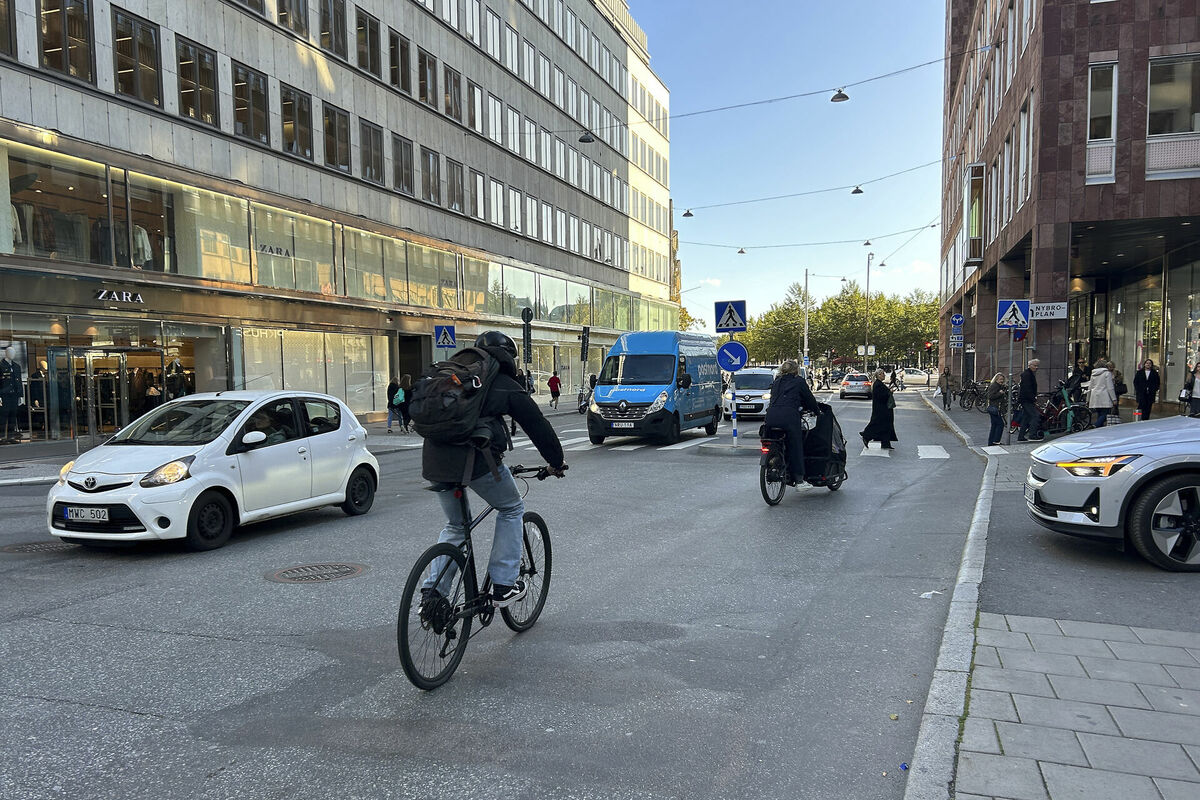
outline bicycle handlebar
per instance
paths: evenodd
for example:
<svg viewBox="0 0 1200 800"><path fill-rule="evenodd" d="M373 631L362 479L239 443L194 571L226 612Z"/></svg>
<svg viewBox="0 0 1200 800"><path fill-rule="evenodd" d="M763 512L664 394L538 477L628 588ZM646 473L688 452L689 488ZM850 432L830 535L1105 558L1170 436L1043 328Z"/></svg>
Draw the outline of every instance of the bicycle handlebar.
<svg viewBox="0 0 1200 800"><path fill-rule="evenodd" d="M509 470L515 476L531 475L535 476L537 480L542 481L552 476L559 477L565 477L560 473L568 471L568 465L563 464L560 472L556 473L554 469L546 465L538 467L525 467L521 465L516 465Z"/></svg>

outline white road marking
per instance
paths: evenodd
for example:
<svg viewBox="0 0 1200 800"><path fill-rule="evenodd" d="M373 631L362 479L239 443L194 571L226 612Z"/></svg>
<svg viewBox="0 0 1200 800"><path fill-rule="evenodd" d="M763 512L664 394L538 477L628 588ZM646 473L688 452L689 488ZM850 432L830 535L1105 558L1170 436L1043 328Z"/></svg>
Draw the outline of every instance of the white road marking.
<svg viewBox="0 0 1200 800"><path fill-rule="evenodd" d="M645 444L635 444L631 445L626 445L618 446L611 449L615 450L626 451L631 451L639 449L646 446Z"/></svg>
<svg viewBox="0 0 1200 800"><path fill-rule="evenodd" d="M584 436L585 437L578 437L564 440L560 440L560 444L565 447L566 445L577 444L583 442L588 441L588 437ZM522 449L531 450L536 450L536 445L530 444L522 447Z"/></svg>
<svg viewBox="0 0 1200 800"><path fill-rule="evenodd" d="M934 445L918 445L918 459L948 459L949 455L942 446Z"/></svg>
<svg viewBox="0 0 1200 800"><path fill-rule="evenodd" d="M883 449L877 446L873 447L869 446L863 449L861 455L865 456L886 457L890 457L892 450L890 449Z"/></svg>
<svg viewBox="0 0 1200 800"><path fill-rule="evenodd" d="M563 434L578 433L586 433L588 429L584 428L579 428L575 429L567 429L559 432Z"/></svg>
<svg viewBox="0 0 1200 800"><path fill-rule="evenodd" d="M699 445L705 442L712 441L719 437L708 437L698 438L670 445L657 448L659 450L679 450L688 448Z"/></svg>
<svg viewBox="0 0 1200 800"><path fill-rule="evenodd" d="M990 455L1003 455L1009 453L1006 449L997 445L992 446L986 446L981 448L982 451Z"/></svg>
<svg viewBox="0 0 1200 800"><path fill-rule="evenodd" d="M527 445L531 443L531 441L528 437L520 436L515 436L511 438L514 447L518 447Z"/></svg>
<svg viewBox="0 0 1200 800"><path fill-rule="evenodd" d="M564 448L565 451L572 452L577 452L595 449L603 446L589 443L587 444L582 444Z"/></svg>

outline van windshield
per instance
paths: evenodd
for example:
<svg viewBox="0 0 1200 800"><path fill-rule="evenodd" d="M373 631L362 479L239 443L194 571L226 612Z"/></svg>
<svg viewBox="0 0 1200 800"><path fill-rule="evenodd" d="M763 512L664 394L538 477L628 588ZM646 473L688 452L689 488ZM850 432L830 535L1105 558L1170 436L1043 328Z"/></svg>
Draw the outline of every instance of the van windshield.
<svg viewBox="0 0 1200 800"><path fill-rule="evenodd" d="M623 355L607 357L597 383L605 385L664 385L673 382L675 371L675 355Z"/></svg>

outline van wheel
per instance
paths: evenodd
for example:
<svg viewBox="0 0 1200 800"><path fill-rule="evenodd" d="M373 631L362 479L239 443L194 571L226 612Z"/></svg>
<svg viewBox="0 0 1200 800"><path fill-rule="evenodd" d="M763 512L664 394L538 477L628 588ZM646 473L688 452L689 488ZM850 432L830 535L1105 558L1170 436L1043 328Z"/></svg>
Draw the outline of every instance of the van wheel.
<svg viewBox="0 0 1200 800"><path fill-rule="evenodd" d="M665 439L667 444L674 444L679 442L681 438L681 428L678 416L673 414Z"/></svg>
<svg viewBox="0 0 1200 800"><path fill-rule="evenodd" d="M721 417L721 413L719 409L716 409L711 422L704 428L706 435L713 436L717 434L719 424Z"/></svg>
<svg viewBox="0 0 1200 800"><path fill-rule="evenodd" d="M604 442L606 437L604 435L598 434L589 433L589 440L591 444L596 445L602 445Z"/></svg>

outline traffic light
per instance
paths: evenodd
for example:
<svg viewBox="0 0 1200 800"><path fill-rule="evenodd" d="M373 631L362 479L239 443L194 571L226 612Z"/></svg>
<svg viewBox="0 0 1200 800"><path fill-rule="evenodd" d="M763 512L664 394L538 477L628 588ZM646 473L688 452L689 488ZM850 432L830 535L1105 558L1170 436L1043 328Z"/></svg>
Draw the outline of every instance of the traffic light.
<svg viewBox="0 0 1200 800"><path fill-rule="evenodd" d="M931 352L932 348L932 342L926 340L925 345L925 350L927 353Z"/></svg>

